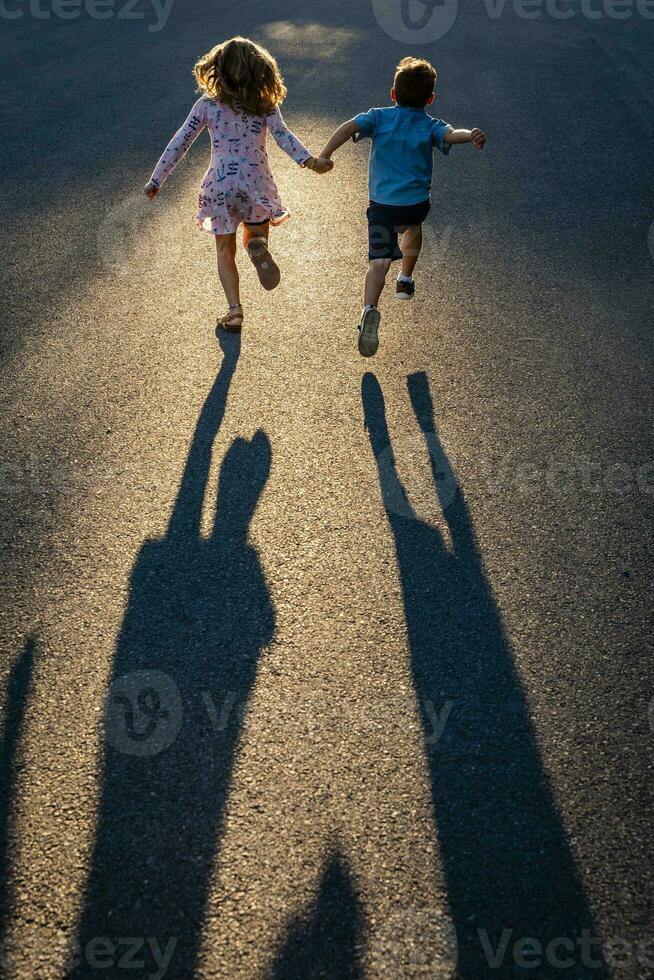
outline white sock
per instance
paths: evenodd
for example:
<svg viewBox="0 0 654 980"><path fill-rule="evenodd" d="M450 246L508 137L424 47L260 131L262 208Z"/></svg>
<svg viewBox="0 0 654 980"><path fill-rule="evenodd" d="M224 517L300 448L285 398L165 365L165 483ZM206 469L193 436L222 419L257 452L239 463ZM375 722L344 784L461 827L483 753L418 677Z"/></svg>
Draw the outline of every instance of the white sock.
<svg viewBox="0 0 654 980"><path fill-rule="evenodd" d="M411 283L415 280L413 280L413 276L406 276L402 273L400 273L397 281L403 283Z"/></svg>

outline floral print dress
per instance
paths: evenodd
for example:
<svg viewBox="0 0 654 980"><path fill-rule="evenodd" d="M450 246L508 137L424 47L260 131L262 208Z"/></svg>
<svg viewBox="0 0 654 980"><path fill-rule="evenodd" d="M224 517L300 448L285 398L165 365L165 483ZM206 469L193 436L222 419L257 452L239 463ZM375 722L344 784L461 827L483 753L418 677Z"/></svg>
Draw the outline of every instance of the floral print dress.
<svg viewBox="0 0 654 980"><path fill-rule="evenodd" d="M154 170L151 180L160 186L184 156L194 141L206 127L211 135L212 148L210 164L201 184L196 222L198 228L214 235L232 234L242 222L254 224L270 220L273 225L281 224L291 215L283 205L269 165L266 146L269 131L279 146L299 165L304 165L312 155L285 125L279 107L265 117L252 115L205 96L197 101L185 122L169 143Z"/></svg>

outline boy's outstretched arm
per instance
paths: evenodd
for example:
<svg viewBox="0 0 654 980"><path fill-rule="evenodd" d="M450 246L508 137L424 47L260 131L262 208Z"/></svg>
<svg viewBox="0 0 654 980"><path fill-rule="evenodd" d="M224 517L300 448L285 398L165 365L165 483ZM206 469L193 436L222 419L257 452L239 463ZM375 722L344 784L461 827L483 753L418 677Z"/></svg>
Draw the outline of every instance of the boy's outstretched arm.
<svg viewBox="0 0 654 980"><path fill-rule="evenodd" d="M479 150L483 149L486 139L485 133L480 128L475 128L471 130L463 129L450 130L443 137L444 142L448 144L454 144L471 143Z"/></svg>
<svg viewBox="0 0 654 980"><path fill-rule="evenodd" d="M330 159L333 153L359 132L360 128L354 120L349 120L341 125L334 133L319 155L323 159Z"/></svg>

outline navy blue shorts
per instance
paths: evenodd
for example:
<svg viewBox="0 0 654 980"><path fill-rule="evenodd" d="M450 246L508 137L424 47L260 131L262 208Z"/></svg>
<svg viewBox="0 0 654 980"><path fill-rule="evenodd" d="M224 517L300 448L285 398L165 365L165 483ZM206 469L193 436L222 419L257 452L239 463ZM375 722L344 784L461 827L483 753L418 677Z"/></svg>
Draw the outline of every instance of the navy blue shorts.
<svg viewBox="0 0 654 980"><path fill-rule="evenodd" d="M390 259L394 261L402 259L403 255L398 242L398 236L409 227L422 225L429 213L432 202L427 200L418 204L405 206L392 206L379 204L371 201L367 211L369 238L369 259Z"/></svg>

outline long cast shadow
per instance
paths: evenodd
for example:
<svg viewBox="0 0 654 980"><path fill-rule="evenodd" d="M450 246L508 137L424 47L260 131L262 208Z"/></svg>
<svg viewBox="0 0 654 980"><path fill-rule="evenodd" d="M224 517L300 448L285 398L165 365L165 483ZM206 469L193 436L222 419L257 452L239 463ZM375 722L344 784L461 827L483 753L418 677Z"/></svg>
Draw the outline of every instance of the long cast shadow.
<svg viewBox="0 0 654 980"><path fill-rule="evenodd" d="M606 972L595 937L591 912L539 751L527 701L485 572L466 501L435 430L433 405L426 376L421 372L408 378L409 397L430 458L434 486L451 540L450 547L439 530L420 520L414 511L399 477L387 426L383 394L375 375L366 374L362 386L365 421L377 463L383 500L394 538L403 594L414 681L422 715L440 849L452 918L458 939L458 977L462 980L521 975L522 950L514 945L532 936L543 948L526 956L531 976L606 977ZM441 739L434 745L433 713L449 701L453 704ZM563 942L547 951L547 943L558 938Z"/></svg>
<svg viewBox="0 0 654 980"><path fill-rule="evenodd" d="M36 643L34 637L30 636L13 666L7 680L3 726L0 738L0 965L2 961L7 924L9 897L9 876L11 864L12 834L12 810L15 798L20 746L24 728L24 720L33 682Z"/></svg>
<svg viewBox="0 0 654 980"><path fill-rule="evenodd" d="M68 976L96 976L99 970L95 938L109 938L115 945L111 976L133 976L136 962L144 964L142 975L159 976L157 959L166 962L166 975L187 978L195 975L208 889L221 831L221 821L245 706L253 688L260 652L273 635L275 615L256 549L248 542L249 525L269 475L272 451L266 433L258 432L251 441L236 439L227 451L220 472L213 531L207 538L199 533L214 441L223 418L229 387L239 355L238 338L223 338L224 360L199 418L166 537L144 543L132 571L128 603L117 646L105 711L101 794L98 823L77 947ZM141 944L129 961L124 937L132 937Z"/></svg>
<svg viewBox="0 0 654 980"><path fill-rule="evenodd" d="M290 928L268 976L268 980L361 980L363 973L359 944L362 933L362 915L347 863L339 852L335 850L326 864L315 901L306 916L295 921Z"/></svg>

